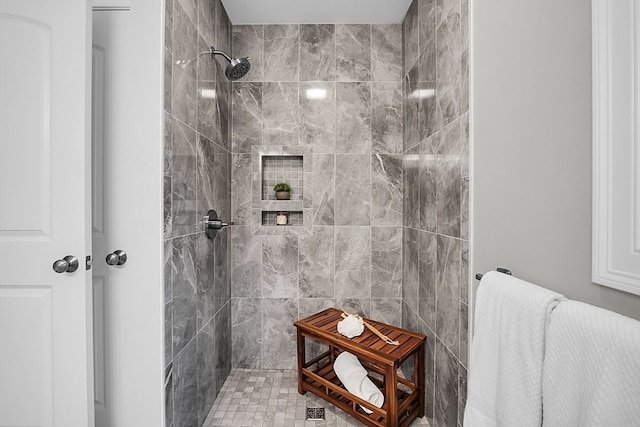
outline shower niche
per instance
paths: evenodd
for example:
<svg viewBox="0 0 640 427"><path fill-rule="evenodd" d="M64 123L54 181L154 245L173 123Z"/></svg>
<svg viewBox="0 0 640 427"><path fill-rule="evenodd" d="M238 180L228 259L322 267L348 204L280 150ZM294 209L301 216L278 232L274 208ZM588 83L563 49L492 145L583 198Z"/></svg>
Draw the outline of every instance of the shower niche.
<svg viewBox="0 0 640 427"><path fill-rule="evenodd" d="M254 224L256 225L255 234L292 234L310 232L312 204L310 199L312 172L312 162L311 149L307 147L273 146L266 147L254 147L252 155L252 191ZM289 200L278 200L273 187L279 183L287 183L291 188Z"/></svg>

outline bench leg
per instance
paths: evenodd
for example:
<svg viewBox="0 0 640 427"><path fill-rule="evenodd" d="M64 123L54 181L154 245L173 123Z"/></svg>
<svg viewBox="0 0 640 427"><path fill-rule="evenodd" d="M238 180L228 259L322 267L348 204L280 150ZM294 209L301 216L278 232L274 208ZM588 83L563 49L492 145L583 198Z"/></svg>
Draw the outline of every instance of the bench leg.
<svg viewBox="0 0 640 427"><path fill-rule="evenodd" d="M298 390L299 394L303 395L307 392L303 388L303 367L306 361L305 348L305 338L301 331L298 328L297 333L297 368Z"/></svg>
<svg viewBox="0 0 640 427"><path fill-rule="evenodd" d="M414 356L414 381L419 391L419 412L418 417L422 418L425 414L425 361L424 359L425 355L424 344L423 342Z"/></svg>
<svg viewBox="0 0 640 427"><path fill-rule="evenodd" d="M385 370L385 392L387 404L387 426L397 426L398 418L398 403L396 395L397 385L397 368L394 366L387 366Z"/></svg>

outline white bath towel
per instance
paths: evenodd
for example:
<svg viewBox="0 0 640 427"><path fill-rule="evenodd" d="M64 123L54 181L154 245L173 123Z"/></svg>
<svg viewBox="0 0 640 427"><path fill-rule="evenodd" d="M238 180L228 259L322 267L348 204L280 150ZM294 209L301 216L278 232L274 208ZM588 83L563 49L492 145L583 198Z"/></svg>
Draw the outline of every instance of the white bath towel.
<svg viewBox="0 0 640 427"><path fill-rule="evenodd" d="M479 286L475 306L475 332L472 339L468 378L468 396L464 417L464 427L517 426L521 427L534 426L539 427L542 423L542 372L545 328L550 312L564 297L557 293L502 273L488 272L483 277Z"/></svg>
<svg viewBox="0 0 640 427"><path fill-rule="evenodd" d="M543 376L543 398L544 410L543 425L551 427L562 426L594 426L619 427L640 426L640 322L613 312L575 301L561 302L552 315L548 330Z"/></svg>
<svg viewBox="0 0 640 427"><path fill-rule="evenodd" d="M382 393L369 378L366 371L356 356L348 352L343 352L334 360L334 370L339 379L349 392L380 408L384 402L384 396ZM370 414L372 411L361 406L364 411Z"/></svg>

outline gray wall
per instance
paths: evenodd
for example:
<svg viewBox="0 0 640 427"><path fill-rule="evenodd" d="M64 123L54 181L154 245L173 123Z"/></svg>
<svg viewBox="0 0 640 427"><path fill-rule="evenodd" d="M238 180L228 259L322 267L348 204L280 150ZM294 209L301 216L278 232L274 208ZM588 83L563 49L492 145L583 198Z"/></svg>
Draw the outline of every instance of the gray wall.
<svg viewBox="0 0 640 427"><path fill-rule="evenodd" d="M403 326L427 335L425 368L426 380L426 412L432 426L454 426L461 424L466 394L467 338L467 265L469 241L468 226L468 131L468 59L469 47L468 24L468 2L464 0L438 1L414 0L404 20L404 145L403 166L404 188L403 269ZM417 98L416 92L428 96Z"/></svg>
<svg viewBox="0 0 640 427"><path fill-rule="evenodd" d="M501 266L510 268L516 276L562 293L568 297L640 319L640 297L591 283L591 152L592 146L591 91L591 4L585 0L563 1L544 0L520 1L475 1L472 16L473 40L472 147L473 157L472 272L483 272Z"/></svg>
<svg viewBox="0 0 640 427"><path fill-rule="evenodd" d="M231 46L231 25L220 0L165 0L165 167L164 176L165 210L165 331L166 397L166 427L196 427L202 425L231 368L229 232L223 229L214 241L206 238L199 222L209 209L215 208L224 220L230 216L230 141L229 136L230 84L224 76L224 64L213 61L207 54L196 58L197 52L206 51L211 44L228 51ZM203 98L201 89L216 90L216 98Z"/></svg>
<svg viewBox="0 0 640 427"><path fill-rule="evenodd" d="M232 219L237 224L231 229L232 253L233 366L249 368L291 368L295 366L295 320L328 307L356 306L362 314L396 325L401 324L402 172L402 72L401 25L262 25L233 27L233 47L235 56L251 56L252 70L246 77L233 84L232 150L233 154ZM312 172L304 184L305 199L311 195L304 211L305 227L260 227L260 213L251 197L256 185L260 186L259 175L250 173L259 169L259 156L253 154L282 146L308 153L304 167ZM304 92L312 86L328 90L324 100L307 100Z"/></svg>

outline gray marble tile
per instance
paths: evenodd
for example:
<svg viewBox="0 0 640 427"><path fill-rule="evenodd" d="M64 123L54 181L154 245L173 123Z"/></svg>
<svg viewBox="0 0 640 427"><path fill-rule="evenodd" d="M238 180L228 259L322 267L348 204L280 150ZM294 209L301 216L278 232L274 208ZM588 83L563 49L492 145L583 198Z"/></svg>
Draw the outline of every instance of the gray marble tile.
<svg viewBox="0 0 640 427"><path fill-rule="evenodd" d="M214 113L214 122L218 125L213 127L213 141L228 150L231 148L230 135L231 109L231 84L226 78L218 75L216 83L216 105ZM217 68L220 70L221 66Z"/></svg>
<svg viewBox="0 0 640 427"><path fill-rule="evenodd" d="M215 288L214 293L215 312L218 312L222 306L228 302L231 296L231 286L229 270L230 268L230 257L229 238L230 232L228 228L220 231L213 241L214 255L214 284Z"/></svg>
<svg viewBox="0 0 640 427"><path fill-rule="evenodd" d="M302 145L313 147L314 153L334 153L336 148L336 85L332 82L301 82L299 86L300 141Z"/></svg>
<svg viewBox="0 0 640 427"><path fill-rule="evenodd" d="M166 112L164 114L164 135L163 139L164 143L164 175L171 175L173 166L172 164L173 158L173 141L174 137L173 133L174 119L171 115Z"/></svg>
<svg viewBox="0 0 640 427"><path fill-rule="evenodd" d="M174 277L173 284L173 353L175 357L193 337L196 333L197 287L196 256L195 237L192 235L174 239L173 244L172 268Z"/></svg>
<svg viewBox="0 0 640 427"><path fill-rule="evenodd" d="M461 246L461 258L460 281L461 285L460 299L463 303L468 304L469 280L469 240L462 240L460 244Z"/></svg>
<svg viewBox="0 0 640 427"><path fill-rule="evenodd" d="M214 293L215 289L214 280L214 272L216 267L214 256L214 242L206 237L205 233L199 233L195 235L196 243L196 264L197 286L197 318L196 327L198 331L212 318L215 312L215 298Z"/></svg>
<svg viewBox="0 0 640 427"><path fill-rule="evenodd" d="M174 4L172 48L173 67L172 72L172 88L173 94L171 111L178 118L190 126L195 127L197 123L196 110L197 103L196 98L196 66L197 30L194 24L178 1Z"/></svg>
<svg viewBox="0 0 640 427"><path fill-rule="evenodd" d="M225 149L216 144L213 144L215 153L214 154L213 171L209 179L213 181L210 186L212 190L212 196L208 198L211 204L204 209L208 210L212 207L216 209L221 219L226 222L230 221L232 213L231 208L231 171L232 163L231 154Z"/></svg>
<svg viewBox="0 0 640 427"><path fill-rule="evenodd" d="M372 206L372 225L377 226L398 226L402 225L403 203L403 175L402 171L403 161L403 156L399 154L398 155L378 154L372 154L371 178Z"/></svg>
<svg viewBox="0 0 640 427"><path fill-rule="evenodd" d="M174 402L173 393L173 363L169 363L165 370L164 386L165 392L165 400L164 404L165 414L165 425L169 426L173 425L174 414L173 413L173 400Z"/></svg>
<svg viewBox="0 0 640 427"><path fill-rule="evenodd" d="M216 41L215 38L216 14L215 6L215 0L198 0L198 29L199 33L208 46L214 46Z"/></svg>
<svg viewBox="0 0 640 427"><path fill-rule="evenodd" d="M419 53L419 30L418 7L418 0L413 0L403 21L403 29L404 35L403 39L404 45L404 67L405 73L412 69L417 60Z"/></svg>
<svg viewBox="0 0 640 427"><path fill-rule="evenodd" d="M335 26L336 38L336 81L370 81L371 69L371 25L365 24L339 24Z"/></svg>
<svg viewBox="0 0 640 427"><path fill-rule="evenodd" d="M454 426L457 424L458 402L458 364L455 358L438 339L435 345L435 400L434 427Z"/></svg>
<svg viewBox="0 0 640 427"><path fill-rule="evenodd" d="M164 12L165 14L164 19L165 23L164 32L164 47L170 50L172 49L173 23L173 14L174 0L166 0L164 3Z"/></svg>
<svg viewBox="0 0 640 427"><path fill-rule="evenodd" d="M446 124L452 121L460 115L459 98L460 91L461 63L460 18L460 12L454 8L448 14L446 18L437 30L436 44L437 54L437 88L436 92L437 102L442 112L443 124Z"/></svg>
<svg viewBox="0 0 640 427"><path fill-rule="evenodd" d="M467 369L459 365L458 380L458 426L463 427L464 412L466 404L467 398Z"/></svg>
<svg viewBox="0 0 640 427"><path fill-rule="evenodd" d="M459 13L461 0L436 0L435 8L436 8L435 12L436 24L438 26L442 25L446 19L450 16L451 13Z"/></svg>
<svg viewBox="0 0 640 427"><path fill-rule="evenodd" d="M439 138L435 141L437 153L439 155L459 155L461 151L462 129L463 119L459 119L442 128L439 134Z"/></svg>
<svg viewBox="0 0 640 427"><path fill-rule="evenodd" d="M172 181L171 177L165 175L163 179L163 193L164 191L163 200L164 232L163 234L165 239L171 238L172 234L172 225L173 221L172 216Z"/></svg>
<svg viewBox="0 0 640 427"><path fill-rule="evenodd" d="M232 25L225 8L221 1L221 0L215 0L216 26L216 48L227 52L232 52Z"/></svg>
<svg viewBox="0 0 640 427"><path fill-rule="evenodd" d="M174 399L173 405L174 409L174 426L188 427L197 425L198 421L197 364L196 341L192 340L176 357L173 363L173 375L172 375Z"/></svg>
<svg viewBox="0 0 640 427"><path fill-rule="evenodd" d="M456 357L459 350L459 312L460 306L459 302L460 288L460 263L461 257L459 240L445 236L437 235L437 270L436 303L437 310L435 331L437 335Z"/></svg>
<svg viewBox="0 0 640 427"><path fill-rule="evenodd" d="M216 315L214 319L214 348L216 349L215 370L215 381L216 395L219 393L231 369L231 308L231 304L229 301Z"/></svg>
<svg viewBox="0 0 640 427"><path fill-rule="evenodd" d="M336 306L334 298L299 298L299 319L302 319L306 317L321 311L328 308L332 308Z"/></svg>
<svg viewBox="0 0 640 427"><path fill-rule="evenodd" d="M437 54L436 47L436 41L434 39L429 42L420 55L418 65L418 86L421 97L418 99L419 107L418 134L421 141L433 134L442 127L442 114L438 103L437 90L436 58Z"/></svg>
<svg viewBox="0 0 640 427"><path fill-rule="evenodd" d="M296 365L296 332L293 324L298 318L298 299L281 298L268 299L263 299L262 332L264 343L262 350L263 358L263 368L270 369L288 369Z"/></svg>
<svg viewBox="0 0 640 427"><path fill-rule="evenodd" d="M371 227L371 298L377 298L400 299L402 296L402 228L399 226L395 227Z"/></svg>
<svg viewBox="0 0 640 427"><path fill-rule="evenodd" d="M172 362L173 358L172 345L172 325L173 305L172 301L170 301L164 305L164 366L168 366Z"/></svg>
<svg viewBox="0 0 640 427"><path fill-rule="evenodd" d="M459 359L463 366L468 366L468 307L466 303L460 302L460 324Z"/></svg>
<svg viewBox="0 0 640 427"><path fill-rule="evenodd" d="M382 25L371 25L371 77L373 81L401 81L403 76L402 73L402 26L399 24L386 24Z"/></svg>
<svg viewBox="0 0 640 427"><path fill-rule="evenodd" d="M419 147L420 155L419 175L418 179L419 207L419 229L436 233L437 227L437 190L438 158L433 154L434 147L439 139L439 134L435 134L421 143Z"/></svg>
<svg viewBox="0 0 640 427"><path fill-rule="evenodd" d="M197 406L198 422L200 426L207 417L216 397L215 374L215 358L216 350L214 344L214 326L211 320L199 332L196 337L197 390Z"/></svg>
<svg viewBox="0 0 640 427"><path fill-rule="evenodd" d="M419 66L414 66L405 77L403 84L404 96L403 100L404 104L403 129L403 140L404 152L415 146L420 142L419 138L420 106L421 97L418 84L418 74Z"/></svg>
<svg viewBox="0 0 640 427"><path fill-rule="evenodd" d="M294 82L299 80L299 58L300 26L296 24L292 25L264 25L264 81L271 82Z"/></svg>
<svg viewBox="0 0 640 427"><path fill-rule="evenodd" d="M336 111L337 116L336 139L336 153L371 153L371 83L367 82L352 82L350 83L336 83Z"/></svg>
<svg viewBox="0 0 640 427"><path fill-rule="evenodd" d="M171 113L172 109L172 101L173 97L172 88L172 80L173 58L169 47L164 47L164 75L163 79L164 85L164 101L163 103L165 112Z"/></svg>
<svg viewBox="0 0 640 427"><path fill-rule="evenodd" d="M251 154L242 153L240 154L234 154L232 160L232 173L231 179L232 183L231 216L236 225L249 225L251 217Z"/></svg>
<svg viewBox="0 0 640 427"><path fill-rule="evenodd" d="M174 0L174 8L181 6L184 11L188 17L195 25L198 21L197 10L197 0Z"/></svg>
<svg viewBox="0 0 640 427"><path fill-rule="evenodd" d="M436 0L418 0L419 44L421 51L426 46L429 41L435 38L436 32Z"/></svg>
<svg viewBox="0 0 640 427"><path fill-rule="evenodd" d="M322 227L318 226L313 228L313 235L301 236L299 242L299 289L301 298L334 298L334 270L335 266L334 257L334 232L333 227Z"/></svg>
<svg viewBox="0 0 640 427"><path fill-rule="evenodd" d="M371 284L370 280L371 272L371 229L368 227L335 227L335 297L343 299L347 298L366 299L371 298Z"/></svg>
<svg viewBox="0 0 640 427"><path fill-rule="evenodd" d="M402 299L392 299L371 299L371 318L384 323L400 327L402 322Z"/></svg>
<svg viewBox="0 0 640 427"><path fill-rule="evenodd" d="M222 214L219 206L221 201L214 194L214 188L217 186L220 179L224 179L226 171L216 167L216 161L218 156L222 156L221 150L212 142L201 135L198 135L198 140L196 146L196 187L197 191L196 206L197 217L205 214L210 209L215 208L221 216Z"/></svg>
<svg viewBox="0 0 640 427"><path fill-rule="evenodd" d="M317 154L313 153L313 160L314 165L313 174L312 192L313 208L313 225L334 225L335 195L335 155L331 154Z"/></svg>
<svg viewBox="0 0 640 427"><path fill-rule="evenodd" d="M172 173L172 194L171 198L172 218L172 235L177 236L195 232L196 222L196 133L190 128L186 126L181 122L174 119Z"/></svg>
<svg viewBox="0 0 640 427"><path fill-rule="evenodd" d="M402 81L401 80L394 82L372 82L371 122L371 136L372 150L375 152L389 154L401 153L403 150L403 144Z"/></svg>
<svg viewBox="0 0 640 427"><path fill-rule="evenodd" d="M405 228L403 235L403 298L411 310L418 312L419 260L418 235L419 231L411 228Z"/></svg>
<svg viewBox="0 0 640 427"><path fill-rule="evenodd" d="M276 82L274 83L264 83L263 88L263 145L297 145L299 138L298 97L298 83Z"/></svg>
<svg viewBox="0 0 640 427"><path fill-rule="evenodd" d="M262 296L266 298L287 298L298 297L298 273L299 268L298 261L299 257L298 240L297 236L264 236L262 239Z"/></svg>
<svg viewBox="0 0 640 427"><path fill-rule="evenodd" d="M335 225L370 225L371 221L371 159L370 155L364 154L346 154L336 156L336 173L335 192L336 196L335 207Z"/></svg>
<svg viewBox="0 0 640 427"><path fill-rule="evenodd" d="M253 369L262 367L262 299L260 298L234 298L232 300L232 363L233 367L242 368L251 368Z"/></svg>
<svg viewBox="0 0 640 427"><path fill-rule="evenodd" d="M262 145L262 83L244 82L233 82L232 106L233 110L232 135L232 145L234 153L251 153L251 147Z"/></svg>
<svg viewBox="0 0 640 427"><path fill-rule="evenodd" d="M420 202L420 181L421 159L416 146L416 149L408 151L403 157L403 218L404 226L414 228L420 228L420 222L421 207Z"/></svg>
<svg viewBox="0 0 640 427"><path fill-rule="evenodd" d="M196 60L197 64L197 131L211 140L221 143L218 119L220 119L220 115L218 111L219 95L217 92L217 85L216 81L218 70L216 61L211 59L209 55L198 55ZM201 36L198 40L198 52L208 51L209 46Z"/></svg>
<svg viewBox="0 0 640 427"><path fill-rule="evenodd" d="M424 365L425 363L425 415L432 426L434 422L435 373L435 343L437 339L431 329L422 320L418 319L418 324L417 331L426 336Z"/></svg>
<svg viewBox="0 0 640 427"><path fill-rule="evenodd" d="M461 177L460 204L460 237L463 239L469 239L469 187L470 183L469 180L469 176L465 177Z"/></svg>
<svg viewBox="0 0 640 427"><path fill-rule="evenodd" d="M250 72L240 81L250 81L259 82L263 81L264 71L264 25L232 25L233 43L233 57L249 57L251 65Z"/></svg>
<svg viewBox="0 0 640 427"><path fill-rule="evenodd" d="M335 25L323 24L309 24L300 26L300 81L331 81L335 79L336 65L336 48Z"/></svg>
<svg viewBox="0 0 640 427"><path fill-rule="evenodd" d="M460 156L453 154L448 155L438 156L437 161L437 227L438 233L456 237L460 237L460 193L461 189L460 162Z"/></svg>
<svg viewBox="0 0 640 427"><path fill-rule="evenodd" d="M173 296L173 266L173 240L165 240L164 243L164 302L167 303L172 300Z"/></svg>
<svg viewBox="0 0 640 427"><path fill-rule="evenodd" d="M232 296L237 297L261 297L262 267L262 248L261 237L253 235L249 226L233 226L231 229L231 247L232 261L231 259Z"/></svg>
<svg viewBox="0 0 640 427"><path fill-rule="evenodd" d="M419 266L418 309L418 314L430 329L435 330L436 326L436 310L437 272L437 258L438 252L437 239L436 235L431 233L420 231L418 234Z"/></svg>

